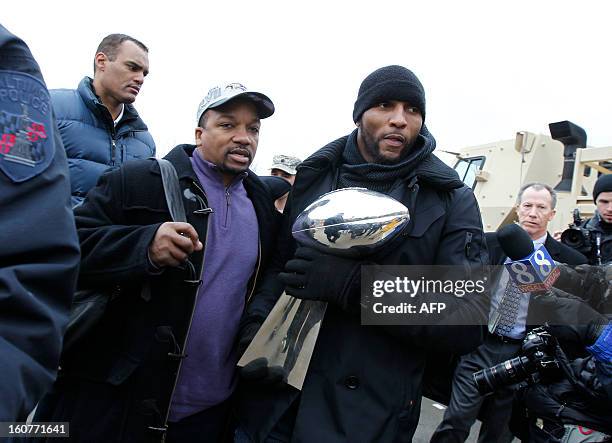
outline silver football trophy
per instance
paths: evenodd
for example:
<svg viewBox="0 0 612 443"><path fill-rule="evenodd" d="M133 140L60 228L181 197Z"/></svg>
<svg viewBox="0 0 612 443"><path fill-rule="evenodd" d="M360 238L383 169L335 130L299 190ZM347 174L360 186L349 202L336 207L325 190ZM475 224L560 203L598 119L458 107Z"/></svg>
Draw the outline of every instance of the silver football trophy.
<svg viewBox="0 0 612 443"><path fill-rule="evenodd" d="M363 188L345 188L324 194L306 208L296 219L292 227L292 233L297 242L326 253L348 257L361 257L375 252L398 234L409 221L409 210L398 201L386 195ZM237 365L243 367L254 360L266 358L269 367L282 367L287 375L287 383L301 390L307 371L327 305L326 302L298 299L283 293L264 322Z"/></svg>

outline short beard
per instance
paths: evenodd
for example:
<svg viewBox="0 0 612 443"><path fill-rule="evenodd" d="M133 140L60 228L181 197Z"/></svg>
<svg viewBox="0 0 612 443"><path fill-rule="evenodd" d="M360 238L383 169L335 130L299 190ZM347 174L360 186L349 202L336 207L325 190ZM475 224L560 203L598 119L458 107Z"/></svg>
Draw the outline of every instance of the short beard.
<svg viewBox="0 0 612 443"><path fill-rule="evenodd" d="M361 130L362 138L364 145L365 150L373 159L372 163L387 165L391 165L400 163L407 157L415 143L416 139L405 145L400 156L396 159L390 159L382 155L378 144L373 138L370 134L365 131Z"/></svg>
<svg viewBox="0 0 612 443"><path fill-rule="evenodd" d="M231 175L238 175L243 173L246 172L252 163L252 159L251 157L251 162L244 169L238 168L232 168L227 166L224 162L218 165L217 166L220 172ZM229 154L229 152L227 152L224 158L226 158Z"/></svg>
<svg viewBox="0 0 612 443"><path fill-rule="evenodd" d="M221 165L217 165L219 171L224 174L233 175L238 175L244 173L249 168L244 169L232 168L228 167L224 164L219 164Z"/></svg>
<svg viewBox="0 0 612 443"><path fill-rule="evenodd" d="M608 221L600 212L600 218L602 222L608 224L608 225L612 225L612 219L611 219Z"/></svg>
<svg viewBox="0 0 612 443"><path fill-rule="evenodd" d="M219 172L223 174L236 176L236 175L240 174L245 171L243 170L238 170L233 168L229 168L224 165L219 165L218 168Z"/></svg>

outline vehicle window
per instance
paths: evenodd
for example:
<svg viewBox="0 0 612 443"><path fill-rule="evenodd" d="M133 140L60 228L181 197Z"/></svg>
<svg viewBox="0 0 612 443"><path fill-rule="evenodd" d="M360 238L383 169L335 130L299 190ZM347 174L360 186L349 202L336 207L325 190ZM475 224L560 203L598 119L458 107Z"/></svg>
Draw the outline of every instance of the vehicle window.
<svg viewBox="0 0 612 443"><path fill-rule="evenodd" d="M458 174L460 178L465 184L473 189L476 183L476 174L478 169L482 169L483 164L484 166L485 157L475 157L471 158L460 159L455 165L454 168Z"/></svg>

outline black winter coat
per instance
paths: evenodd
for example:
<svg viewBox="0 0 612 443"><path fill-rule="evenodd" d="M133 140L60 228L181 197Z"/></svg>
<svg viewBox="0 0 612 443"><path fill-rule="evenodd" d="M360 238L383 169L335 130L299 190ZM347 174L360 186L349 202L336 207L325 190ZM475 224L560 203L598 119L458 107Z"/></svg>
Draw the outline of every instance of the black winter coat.
<svg viewBox="0 0 612 443"><path fill-rule="evenodd" d="M584 222L583 227L584 228L591 232L592 237L591 242L592 243L590 252L588 254L590 264L598 265L597 248L594 243L596 237L600 237L600 255L601 263L605 265L612 262L612 233L610 224L605 222L602 218L600 214L596 211L594 216Z"/></svg>
<svg viewBox="0 0 612 443"><path fill-rule="evenodd" d="M124 442L159 441L167 420L168 411L190 322L201 272L203 250L192 254L190 259L195 269L195 275L187 269L168 268L159 275L153 272L148 261L147 250L159 226L170 219L157 162L151 159L128 162L119 169L105 173L75 213L82 251L82 261L79 285L83 288L110 288L116 298L110 302L103 320L88 337L63 357L61 374L51 407L52 420L71 421L71 438L78 434L83 441L119 441ZM194 226L205 248L208 216L205 191L201 187L189 160L195 146L182 145L173 149L166 157L177 170L188 222ZM251 295L262 268L267 265L277 234L278 216L267 190L257 176L249 171L243 182L257 215L260 236L258 264L249 286L247 297ZM87 398L89 405L81 410L70 410ZM105 404L107 410L99 417L91 416ZM62 402L70 409L62 413Z"/></svg>
<svg viewBox="0 0 612 443"><path fill-rule="evenodd" d="M290 404L297 402L297 416L293 432L293 442L409 442L418 424L425 359L428 351L466 353L478 346L482 339L482 326L488 310L488 297L454 298L453 307L476 319L473 326L361 326L359 318L329 304L301 393L291 387L276 390L244 382L241 392L238 411L240 426L255 441L263 441ZM460 265L478 267L488 262L479 209L472 191L459 180L455 172L430 154L405 181L405 189L402 201L410 211L411 221L403 235L393 241L376 260L379 264ZM333 188L347 137L343 137L323 148L301 164L289 200L288 215L283 224L275 266L277 273L296 249L289 228L299 213L319 196ZM265 317L283 288L271 271L248 309L248 320L259 321Z"/></svg>

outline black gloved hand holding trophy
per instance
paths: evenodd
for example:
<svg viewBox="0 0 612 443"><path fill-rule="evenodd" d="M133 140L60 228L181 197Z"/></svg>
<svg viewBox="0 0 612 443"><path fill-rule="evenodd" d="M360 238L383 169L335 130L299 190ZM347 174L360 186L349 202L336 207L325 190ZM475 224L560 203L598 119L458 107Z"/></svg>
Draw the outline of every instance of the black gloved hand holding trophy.
<svg viewBox="0 0 612 443"><path fill-rule="evenodd" d="M301 390L328 301L343 309L359 311L361 265L370 264L363 258L377 251L400 233L409 221L408 208L389 196L362 188L344 188L323 195L305 209L296 219L291 232L299 245L292 259L285 264L285 272L279 274L279 279L285 283L286 289L255 336L238 363L243 378L273 384L285 382Z"/></svg>

